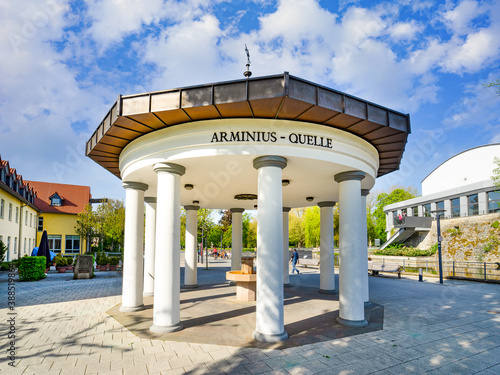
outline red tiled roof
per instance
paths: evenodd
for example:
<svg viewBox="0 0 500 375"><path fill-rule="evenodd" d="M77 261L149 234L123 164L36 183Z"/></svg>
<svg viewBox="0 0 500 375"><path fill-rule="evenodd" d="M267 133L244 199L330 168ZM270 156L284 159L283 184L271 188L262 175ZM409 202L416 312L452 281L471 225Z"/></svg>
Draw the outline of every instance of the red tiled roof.
<svg viewBox="0 0 500 375"><path fill-rule="evenodd" d="M90 187L86 186L62 184L44 182L34 181L27 181L37 192L37 196L34 201L35 205L43 212L62 213L77 214L83 211L86 204L88 204L91 197ZM61 206L51 206L50 202L50 198L56 191L60 197L65 196Z"/></svg>

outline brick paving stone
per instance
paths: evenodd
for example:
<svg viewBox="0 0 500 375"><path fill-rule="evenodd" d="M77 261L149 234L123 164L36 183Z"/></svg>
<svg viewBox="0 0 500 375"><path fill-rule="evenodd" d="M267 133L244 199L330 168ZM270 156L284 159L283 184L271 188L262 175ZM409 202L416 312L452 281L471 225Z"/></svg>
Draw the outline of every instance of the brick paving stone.
<svg viewBox="0 0 500 375"><path fill-rule="evenodd" d="M262 361L256 361L258 362L253 362L249 364L244 365L245 368L252 374L259 374L265 372L271 371L272 369Z"/></svg>
<svg viewBox="0 0 500 375"><path fill-rule="evenodd" d="M446 280L444 286L431 279L419 284L415 279L404 277L400 280L370 277L370 300L385 306L384 329L353 336L348 336L285 349L264 349L213 344L155 340L140 338L105 313L121 301L121 273L103 273L96 278L83 283L71 280L71 276L53 274L36 284L36 289L20 283L17 296L19 323L26 333L18 342L18 368L1 370L1 374L32 375L75 373L85 375L95 374L120 375L135 373L146 375L194 373L231 374L280 374L285 373L361 374L368 372L380 374L446 374L455 373L491 375L500 373L500 322L498 316L487 312L495 309L500 296L500 285ZM230 262L212 263L211 273L199 271L198 283L225 284L225 272ZM318 271L310 269L301 276L301 286L315 286L319 279ZM0 273L0 289L6 281L5 274ZM0 315L5 310L0 299ZM450 309L441 309L445 305L450 305ZM72 294L66 293L70 287Z"/></svg>
<svg viewBox="0 0 500 375"><path fill-rule="evenodd" d="M210 354L208 353L196 353L196 354L189 356L189 357L194 365L195 364L207 362L213 362L214 360Z"/></svg>
<svg viewBox="0 0 500 375"><path fill-rule="evenodd" d="M100 362L91 364L87 364L85 372L86 375L89 374L94 374L102 372L106 372L111 371L111 361L106 361L108 362Z"/></svg>
<svg viewBox="0 0 500 375"><path fill-rule="evenodd" d="M188 357L183 357L181 358L173 358L169 360L169 363L172 369L183 368L183 367L192 366L193 364L190 358Z"/></svg>
<svg viewBox="0 0 500 375"><path fill-rule="evenodd" d="M116 369L114 370L109 371L105 372L101 372L97 374L99 375L123 375L123 373L122 369Z"/></svg>
<svg viewBox="0 0 500 375"><path fill-rule="evenodd" d="M126 375L143 375L147 374L147 368L146 364L140 364L138 365L132 366L123 368L123 374Z"/></svg>
<svg viewBox="0 0 500 375"><path fill-rule="evenodd" d="M145 364L149 373L151 374L152 373L162 372L164 371L171 370L171 368L170 364L166 361L162 362L153 362L147 363Z"/></svg>

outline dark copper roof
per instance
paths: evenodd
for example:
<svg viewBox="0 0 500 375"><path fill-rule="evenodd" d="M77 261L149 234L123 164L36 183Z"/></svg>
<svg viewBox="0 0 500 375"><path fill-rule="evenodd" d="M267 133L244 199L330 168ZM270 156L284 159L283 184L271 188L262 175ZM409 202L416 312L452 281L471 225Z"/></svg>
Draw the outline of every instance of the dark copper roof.
<svg viewBox="0 0 500 375"><path fill-rule="evenodd" d="M147 133L170 126L190 122L211 119L242 118L266 118L302 121L329 126L347 131L364 139L373 145L379 152L380 165L378 177L398 169L410 131L410 123L409 116L332 89L292 76L286 72L280 75L238 80L134 95L120 96L96 130L86 145L86 155L118 177L120 173L118 164L119 156L124 147L133 140Z"/></svg>

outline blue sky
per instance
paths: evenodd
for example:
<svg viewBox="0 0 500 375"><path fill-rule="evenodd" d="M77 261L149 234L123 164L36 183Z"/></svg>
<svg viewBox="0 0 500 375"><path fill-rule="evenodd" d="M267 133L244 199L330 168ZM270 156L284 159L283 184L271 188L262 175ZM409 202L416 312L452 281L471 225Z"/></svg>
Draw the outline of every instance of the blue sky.
<svg viewBox="0 0 500 375"><path fill-rule="evenodd" d="M90 185L94 197L124 198L120 180L84 156L84 145L119 94L131 94L242 78L246 60L244 45L249 47L254 77L285 72L336 89L411 115L412 130L400 170L379 179L373 190L380 191L395 185L412 186L420 190L420 181L438 165L458 152L480 145L500 142L500 99L493 89L485 89L482 84L500 78L500 1L363 1L359 0L321 1L315 0L191 1L153 0L139 2L131 0L22 0L0 3L0 127L0 155L26 179Z"/></svg>

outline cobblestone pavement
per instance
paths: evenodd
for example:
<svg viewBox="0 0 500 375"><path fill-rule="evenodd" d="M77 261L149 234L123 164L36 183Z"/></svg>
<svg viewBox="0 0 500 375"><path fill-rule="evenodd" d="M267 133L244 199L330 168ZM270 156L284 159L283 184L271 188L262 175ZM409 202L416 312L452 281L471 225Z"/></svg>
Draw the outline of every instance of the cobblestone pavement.
<svg viewBox="0 0 500 375"><path fill-rule="evenodd" d="M16 367L8 366L9 341L7 334L9 329L7 303L7 273L0 274L0 297L1 341L0 374L86 374L120 375L131 374L321 374L500 374L500 285L446 280L443 286L434 279L427 279L422 283L411 277L370 277L370 300L385 307L384 330L279 350L142 339L134 335L105 312L121 301L121 272L96 272L96 279L73 281L71 274L52 273L44 280L37 282L16 282L15 335ZM223 282L230 263L226 260L210 261L209 270L199 264L198 284L214 284ZM303 269L302 274L290 276L292 287L319 285L318 269Z"/></svg>

